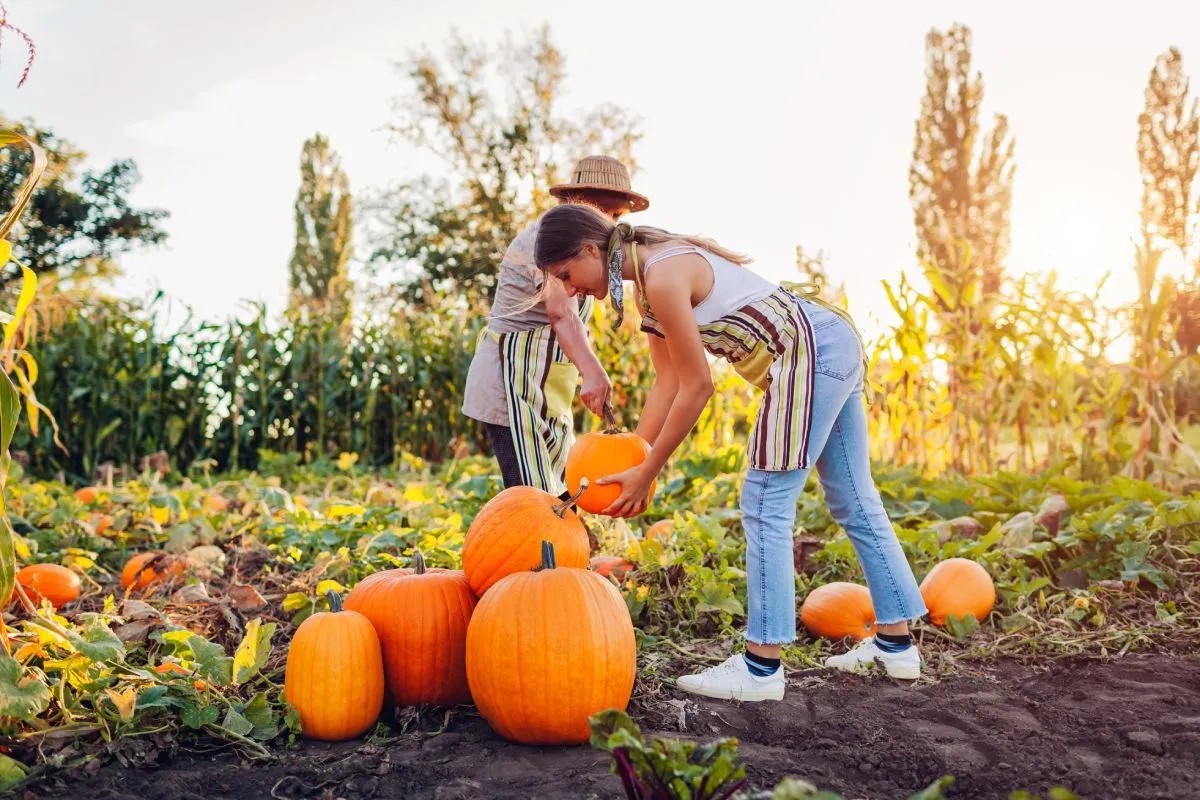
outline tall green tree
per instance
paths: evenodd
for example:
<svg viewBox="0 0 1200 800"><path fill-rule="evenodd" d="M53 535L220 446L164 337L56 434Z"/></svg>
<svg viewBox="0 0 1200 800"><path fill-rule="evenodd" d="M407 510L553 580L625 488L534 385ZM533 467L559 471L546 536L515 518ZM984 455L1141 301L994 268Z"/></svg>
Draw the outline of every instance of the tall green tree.
<svg viewBox="0 0 1200 800"><path fill-rule="evenodd" d="M289 277L293 306L344 317L349 315L350 283L348 277L348 266L352 253L352 204L347 175L340 165L340 160L327 139L318 133L303 144L300 165L300 183L294 206L296 230L295 244L289 267Z"/></svg>
<svg viewBox="0 0 1200 800"><path fill-rule="evenodd" d="M972 71L971 33L967 25L955 24L946 33L933 29L926 36L926 89L916 123L914 149L909 174L909 195L913 207L919 258L932 273L931 282L946 307L954 300L962 302L974 290L977 299L985 299L999 291L1010 243L1010 215L1015 143L1004 115L996 115L993 126L984 132L979 115L985 89L980 71Z"/></svg>
<svg viewBox="0 0 1200 800"><path fill-rule="evenodd" d="M1200 164L1200 107L1192 94L1179 49L1171 48L1158 57L1150 73L1144 95L1144 108L1138 117L1137 153L1142 177L1141 238L1135 252L1135 267L1138 280L1138 298L1131 308L1134 343L1132 384L1141 418L1141 433L1136 457L1130 464L1131 473L1147 477L1157 468L1168 467L1178 452L1200 468L1200 458L1187 444L1176 424L1176 397L1172 387L1190 363L1194 372L1200 339L1200 259L1196 275L1182 281L1159 274L1162 258L1168 248L1175 248L1186 257L1196 258L1193 224L1199 211L1195 181Z"/></svg>
<svg viewBox="0 0 1200 800"><path fill-rule="evenodd" d="M123 253L164 242L168 236L161 226L169 213L159 208L136 208L128 198L140 179L135 163L128 159L118 160L101 169L80 169L87 155L69 141L30 121L19 123L0 116L0 127L16 130L36 141L48 153L48 167L13 238L14 256L40 274L71 278L112 275L118 271L114 259ZM9 209L15 201L15 193L28 175L33 159L27 148L6 148L0 151L0 209ZM0 289L20 279L20 270L12 263L0 270Z"/></svg>
<svg viewBox="0 0 1200 800"><path fill-rule="evenodd" d="M499 262L510 241L528 223L554 203L547 189L566 175L577 158L591 153L615 156L634 169L632 150L641 137L636 117L609 103L574 115L563 112L561 98L565 77L565 58L552 41L547 26L521 41L506 37L498 46L466 41L454 33L442 58L425 51L399 65L406 89L394 102L395 117L388 126L394 137L438 158L444 179L423 175L383 193L373 201L371 263L375 273L392 272L405 285L409 300L424 301L438 291L455 291L473 305L485 304L495 283Z"/></svg>
<svg viewBox="0 0 1200 800"><path fill-rule="evenodd" d="M994 370L999 359L996 320L1010 238L1010 214L1015 145L1005 117L998 114L991 128L985 131L980 119L984 88L981 73L972 68L971 31L963 24L954 24L946 33L933 29L926 36L926 87L915 126L915 141L909 176L909 194L914 212L918 257L932 290L926 298L938 321L933 338L947 367L952 467L967 472L977 463L987 462L995 445L995 426L987 425L989 403L986 387L996 379Z"/></svg>

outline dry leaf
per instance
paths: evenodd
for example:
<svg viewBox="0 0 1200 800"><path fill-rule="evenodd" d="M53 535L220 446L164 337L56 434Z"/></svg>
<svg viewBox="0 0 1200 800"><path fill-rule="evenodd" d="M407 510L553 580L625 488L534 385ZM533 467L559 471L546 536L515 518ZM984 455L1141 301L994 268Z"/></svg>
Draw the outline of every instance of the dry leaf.
<svg viewBox="0 0 1200 800"><path fill-rule="evenodd" d="M228 595L232 601L235 608L240 611L248 611L258 609L266 606L266 601L254 586L234 584L228 589Z"/></svg>

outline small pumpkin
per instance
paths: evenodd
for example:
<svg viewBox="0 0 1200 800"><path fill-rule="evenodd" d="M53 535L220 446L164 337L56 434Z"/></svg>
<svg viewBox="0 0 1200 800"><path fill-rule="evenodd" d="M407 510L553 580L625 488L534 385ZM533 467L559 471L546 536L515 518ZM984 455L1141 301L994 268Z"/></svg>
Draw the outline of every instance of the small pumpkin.
<svg viewBox="0 0 1200 800"><path fill-rule="evenodd" d="M159 580L181 574L185 568L185 560L177 556L152 551L138 554L129 559L122 570L121 579L122 586L127 589L142 589Z"/></svg>
<svg viewBox="0 0 1200 800"><path fill-rule="evenodd" d="M81 503L89 505L93 503L97 500L99 492L98 488L94 486L90 486L80 488L74 492L74 497Z"/></svg>
<svg viewBox="0 0 1200 800"><path fill-rule="evenodd" d="M376 722L382 709L385 683L381 647L375 628L365 616L353 610L343 610L337 593L328 592L330 611L315 613L304 621L295 632L289 647L285 670L284 696L299 713L303 735L323 741L337 741L355 737L365 732Z"/></svg>
<svg viewBox="0 0 1200 800"><path fill-rule="evenodd" d="M613 427L603 431L591 432L580 436L567 455L566 478L568 490L574 494L585 488L577 501L580 508L591 513L600 513L620 497L621 489L619 484L596 485L596 480L620 473L644 462L650 451L650 445L635 433L619 431ZM655 493L656 481L652 481L646 500L651 501Z"/></svg>
<svg viewBox="0 0 1200 800"><path fill-rule="evenodd" d="M543 541L541 568L509 575L492 587L478 605L470 623L467 640L467 672L473 698L480 713L502 737L525 744L578 744L589 740L588 716L607 708L626 709L632 690L636 665L636 647L632 623L624 600L613 584L590 570L556 567L553 544Z"/></svg>
<svg viewBox="0 0 1200 800"><path fill-rule="evenodd" d="M657 540L665 545L669 543L673 532L673 521L670 519L664 519L651 525L645 532L643 536L644 541L653 541Z"/></svg>
<svg viewBox="0 0 1200 800"><path fill-rule="evenodd" d="M485 504L470 526L462 548L463 568L468 582L478 598L498 581L508 575L536 568L540 562L540 542L545 539L553 544L563 567L584 568L588 566L591 550L585 526L572 508L574 498L565 501L533 487L515 486L502 491Z"/></svg>
<svg viewBox="0 0 1200 800"><path fill-rule="evenodd" d="M79 575L67 568L56 564L42 563L28 565L20 569L16 574L16 581L25 591L30 600L39 606L42 598L48 599L56 610L80 597L81 585ZM15 590L9 599L10 604L16 597Z"/></svg>
<svg viewBox="0 0 1200 800"><path fill-rule="evenodd" d="M210 514L223 513L228 510L229 502L225 497L215 492L210 492L204 497L203 508L205 512Z"/></svg>
<svg viewBox="0 0 1200 800"><path fill-rule="evenodd" d="M622 557L607 555L599 555L591 557L590 566L591 570L604 577L615 577L618 581L623 579L631 570L635 569L635 565Z"/></svg>
<svg viewBox="0 0 1200 800"><path fill-rule="evenodd" d="M111 528L114 522L114 518L106 514L98 514L93 517L94 523L94 531L96 535L102 535Z"/></svg>
<svg viewBox="0 0 1200 800"><path fill-rule="evenodd" d="M920 590L931 620L937 625L944 625L949 616L963 617L971 615L981 622L987 618L995 604L996 596L994 583L990 575L980 564L965 558L951 558L937 564L928 574L920 585Z"/></svg>
<svg viewBox="0 0 1200 800"><path fill-rule="evenodd" d="M346 598L345 607L364 615L375 628L381 644L386 684L396 703L402 705L451 705L470 701L465 660L467 628L477 600L461 570L426 569L422 553L413 554L413 569L394 569L373 574L357 584Z"/></svg>
<svg viewBox="0 0 1200 800"><path fill-rule="evenodd" d="M817 587L809 592L801 607L801 622L813 635L833 639L851 637L861 640L873 635L876 629L876 619L869 591L865 586L846 582L834 582Z"/></svg>

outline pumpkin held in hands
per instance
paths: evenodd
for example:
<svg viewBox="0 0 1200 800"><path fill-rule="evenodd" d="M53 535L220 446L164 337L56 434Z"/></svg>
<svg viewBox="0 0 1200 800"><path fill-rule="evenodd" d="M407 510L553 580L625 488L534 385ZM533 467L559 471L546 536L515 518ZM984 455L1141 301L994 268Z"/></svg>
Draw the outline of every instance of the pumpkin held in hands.
<svg viewBox="0 0 1200 800"><path fill-rule="evenodd" d="M42 563L24 566L16 574L16 581L24 590L29 599L36 605L40 605L42 598L48 599L56 610L80 597L81 585L79 575L67 568L56 564ZM9 599L10 604L16 597L16 589Z"/></svg>
<svg viewBox="0 0 1200 800"><path fill-rule="evenodd" d="M585 569L589 564L590 548L586 528L571 506L573 501L564 501L534 487L514 486L499 493L484 506L471 524L462 548L463 568L468 582L477 597L481 597L496 582L510 574L532 570L541 562L541 541L546 540L553 544L561 566Z"/></svg>
<svg viewBox="0 0 1200 800"><path fill-rule="evenodd" d="M467 672L473 698L481 714L502 737L528 744L575 744L589 741L589 716L607 708L625 709L631 695L636 665L636 646L631 618L623 598L612 583L587 569L556 568L553 545L544 541L541 569L511 574L492 587L479 604L469 626L467 641Z"/></svg>
<svg viewBox="0 0 1200 800"><path fill-rule="evenodd" d="M987 618L995 604L996 594L993 579L979 563L963 558L950 558L936 565L920 584L920 590L931 620L937 625L944 625L949 616L964 617L971 614L981 623Z"/></svg>
<svg viewBox="0 0 1200 800"><path fill-rule="evenodd" d="M619 484L598 485L596 481L628 470L644 462L650 451L650 445L636 433L610 431L592 432L580 436L569 452L566 467L566 477L568 489L572 494L579 492L585 478L588 484L577 502L580 508L591 513L601 513L619 498L622 490ZM647 496L647 504L653 499L657 482L652 480Z"/></svg>
<svg viewBox="0 0 1200 800"><path fill-rule="evenodd" d="M388 570L370 575L354 587L346 599L344 608L361 613L370 621L379 637L387 686L397 705L446 705L470 702L465 661L467 627L477 601L461 570L426 569L422 554L418 550L413 557L414 568Z"/></svg>
<svg viewBox="0 0 1200 800"><path fill-rule="evenodd" d="M862 640L876 633L875 615L869 591L865 586L846 582L834 582L814 588L806 597L801 608L801 622L814 635L836 640L846 637Z"/></svg>
<svg viewBox="0 0 1200 800"><path fill-rule="evenodd" d="M323 741L339 741L360 735L375 723L382 709L384 693L384 672L379 639L370 621L358 612L342 609L340 599L334 592L328 592L331 611L313 614L298 627L290 644L287 657L284 690L285 698L299 712L303 735Z"/></svg>

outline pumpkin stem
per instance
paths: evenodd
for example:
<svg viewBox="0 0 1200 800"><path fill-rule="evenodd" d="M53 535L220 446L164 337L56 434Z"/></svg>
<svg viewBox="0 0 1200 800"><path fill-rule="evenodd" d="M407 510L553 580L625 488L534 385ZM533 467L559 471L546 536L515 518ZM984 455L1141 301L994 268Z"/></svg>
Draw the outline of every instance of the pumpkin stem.
<svg viewBox="0 0 1200 800"><path fill-rule="evenodd" d="M425 574L426 570L426 565L423 555L420 550L414 550L412 558L412 563L415 574L420 575Z"/></svg>
<svg viewBox="0 0 1200 800"><path fill-rule="evenodd" d="M541 545L542 549L542 560L540 566L533 571L541 571L556 568L556 561L554 547L551 541L543 540Z"/></svg>
<svg viewBox="0 0 1200 800"><path fill-rule="evenodd" d="M619 426L610 404L606 404L603 409L606 428L605 429L605 434L614 434L619 432Z"/></svg>
<svg viewBox="0 0 1200 800"><path fill-rule="evenodd" d="M570 509L587 490L589 483L588 479L585 477L580 479L580 488L575 494L555 505L552 509L557 516L561 519L565 517L566 512Z"/></svg>
<svg viewBox="0 0 1200 800"><path fill-rule="evenodd" d="M326 596L329 602L331 612L338 613L342 611L343 609L341 596L331 589L326 591Z"/></svg>

